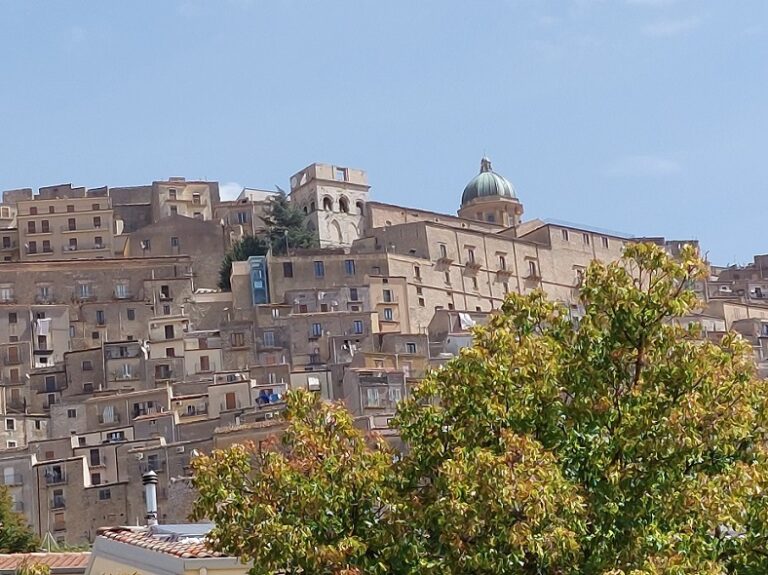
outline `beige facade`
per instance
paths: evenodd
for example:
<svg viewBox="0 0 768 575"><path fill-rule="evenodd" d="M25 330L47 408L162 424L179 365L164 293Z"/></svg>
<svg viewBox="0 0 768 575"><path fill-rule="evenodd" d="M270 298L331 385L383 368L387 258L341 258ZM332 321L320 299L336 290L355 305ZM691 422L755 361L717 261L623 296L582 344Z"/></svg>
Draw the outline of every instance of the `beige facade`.
<svg viewBox="0 0 768 575"><path fill-rule="evenodd" d="M200 220L212 220L214 207L219 201L219 188L217 182L195 181L188 181L184 178L173 177L168 180L153 182L151 199L152 203L152 222L157 222L165 218L177 215Z"/></svg>
<svg viewBox="0 0 768 575"><path fill-rule="evenodd" d="M86 195L84 188L74 189L70 187L49 195L43 195L43 191L33 200L22 201L17 204L18 211L17 220L21 261L33 261L43 259L57 259L109 258L114 256L114 231L113 213L109 197L94 196Z"/></svg>

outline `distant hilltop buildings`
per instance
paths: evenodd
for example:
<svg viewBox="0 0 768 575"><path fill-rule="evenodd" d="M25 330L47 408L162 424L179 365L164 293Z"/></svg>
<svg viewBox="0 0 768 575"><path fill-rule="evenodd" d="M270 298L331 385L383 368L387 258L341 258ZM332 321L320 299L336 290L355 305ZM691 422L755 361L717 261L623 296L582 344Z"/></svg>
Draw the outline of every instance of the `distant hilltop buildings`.
<svg viewBox="0 0 768 575"><path fill-rule="evenodd" d="M592 260L615 260L633 238L577 225L525 218L523 206L513 186L484 158L475 177L456 192L457 216L374 201L364 170L315 163L290 176L289 201L301 210L321 247L253 258L233 264L230 293L216 288L221 261L232 243L265 230L264 218L273 192L246 188L236 200L221 201L218 183L171 178L144 186L88 189L64 185L5 191L0 215L0 469L17 507L39 533L73 545L92 541L100 527L141 523L145 514L141 476L151 470L157 474L158 518L162 524L185 521L194 495L189 484L191 454L249 439L257 443L279 432L285 391L300 387L346 403L362 428L390 434L387 423L397 405L431 366L441 364L471 342L470 329L500 306L506 293L541 289L567 305L576 322L581 312L578 296L583 273ZM720 275L695 287L707 304L698 317L711 336L735 327L753 342L761 366L768 336L768 281L762 255L749 268L718 270ZM652 239L674 253L683 243Z"/></svg>

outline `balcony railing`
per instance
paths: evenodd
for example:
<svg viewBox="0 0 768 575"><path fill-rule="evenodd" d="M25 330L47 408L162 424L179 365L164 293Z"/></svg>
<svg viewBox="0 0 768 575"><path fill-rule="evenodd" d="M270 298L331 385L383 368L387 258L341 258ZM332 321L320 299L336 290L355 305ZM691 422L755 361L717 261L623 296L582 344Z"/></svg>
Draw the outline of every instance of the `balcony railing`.
<svg viewBox="0 0 768 575"><path fill-rule="evenodd" d="M65 531L66 529L66 523L63 521L55 521L53 524L53 531Z"/></svg>
<svg viewBox="0 0 768 575"><path fill-rule="evenodd" d="M47 485L54 485L63 484L67 483L67 479L65 474L61 473L53 473L45 475L45 481Z"/></svg>
<svg viewBox="0 0 768 575"><path fill-rule="evenodd" d="M73 227L68 225L60 226L60 231L64 233L73 232L92 232L101 231L106 229L104 225L95 226L89 223L81 223L76 225Z"/></svg>

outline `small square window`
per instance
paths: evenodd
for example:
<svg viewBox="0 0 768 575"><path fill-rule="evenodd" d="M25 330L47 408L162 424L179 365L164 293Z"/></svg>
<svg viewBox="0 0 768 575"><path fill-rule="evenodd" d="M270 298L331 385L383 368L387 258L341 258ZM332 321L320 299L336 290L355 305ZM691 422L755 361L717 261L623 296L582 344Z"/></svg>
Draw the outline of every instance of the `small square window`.
<svg viewBox="0 0 768 575"><path fill-rule="evenodd" d="M90 360L86 360L82 361L82 370L85 371L92 371L93 369L92 361Z"/></svg>
<svg viewBox="0 0 768 575"><path fill-rule="evenodd" d="M16 324L18 319L17 313L15 312L10 312L8 315L8 323L11 324Z"/></svg>
<svg viewBox="0 0 768 575"><path fill-rule="evenodd" d="M170 239L171 247L179 247L180 245L179 238L177 237L171 237Z"/></svg>
<svg viewBox="0 0 768 575"><path fill-rule="evenodd" d="M283 276L286 278L292 278L293 276L293 267L292 262L283 262Z"/></svg>
<svg viewBox="0 0 768 575"><path fill-rule="evenodd" d="M8 431L12 431L16 429L16 420L11 418L9 418L5 420L5 429Z"/></svg>
<svg viewBox="0 0 768 575"><path fill-rule="evenodd" d="M93 331L91 335L92 340L96 340L100 339L100 333L97 331Z"/></svg>
<svg viewBox="0 0 768 575"><path fill-rule="evenodd" d="M127 319L131 321L135 320L135 309L132 308L128 308L126 311Z"/></svg>
<svg viewBox="0 0 768 575"><path fill-rule="evenodd" d="M77 413L76 409L68 409L67 412L67 417L71 419L73 419L77 417Z"/></svg>

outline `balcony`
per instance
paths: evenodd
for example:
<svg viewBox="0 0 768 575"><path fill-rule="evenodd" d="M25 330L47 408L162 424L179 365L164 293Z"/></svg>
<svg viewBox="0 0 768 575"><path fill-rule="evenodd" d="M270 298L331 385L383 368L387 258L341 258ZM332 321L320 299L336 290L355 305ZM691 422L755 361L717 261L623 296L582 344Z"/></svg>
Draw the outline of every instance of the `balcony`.
<svg viewBox="0 0 768 575"><path fill-rule="evenodd" d="M482 262L478 260L471 260L466 262L465 266L468 271L476 272L480 270L482 266Z"/></svg>
<svg viewBox="0 0 768 575"><path fill-rule="evenodd" d="M92 233L106 230L106 226L103 225L95 226L89 223L80 223L82 224L77 224L73 227L68 225L60 226L60 231L63 233L90 232Z"/></svg>
<svg viewBox="0 0 768 575"><path fill-rule="evenodd" d="M98 420L99 424L104 424L108 425L119 424L120 422L120 413L114 413L111 417L105 418L103 414L98 416Z"/></svg>
<svg viewBox="0 0 768 575"><path fill-rule="evenodd" d="M67 483L67 479L65 474L60 472L46 472L45 477L45 481L47 486L59 485ZM63 498L60 498L62 502L63 507Z"/></svg>
<svg viewBox="0 0 768 575"><path fill-rule="evenodd" d="M2 478L3 485L8 486L17 486L23 484L23 476L20 474L5 474Z"/></svg>
<svg viewBox="0 0 768 575"><path fill-rule="evenodd" d="M359 383L362 385L388 385L388 378L385 376L361 375L359 377Z"/></svg>
<svg viewBox="0 0 768 575"><path fill-rule="evenodd" d="M55 521L53 524L53 531L65 531L66 529L66 523L63 521Z"/></svg>
<svg viewBox="0 0 768 575"><path fill-rule="evenodd" d="M500 268L496 270L496 272L498 276L509 277L513 274L512 270L507 268Z"/></svg>
<svg viewBox="0 0 768 575"><path fill-rule="evenodd" d="M447 266L450 265L454 262L454 258L451 257L446 254L445 254L438 257L437 262L438 264Z"/></svg>
<svg viewBox="0 0 768 575"><path fill-rule="evenodd" d="M14 240L10 242L6 245L2 245L0 248L3 251L14 250L18 248L18 242Z"/></svg>

